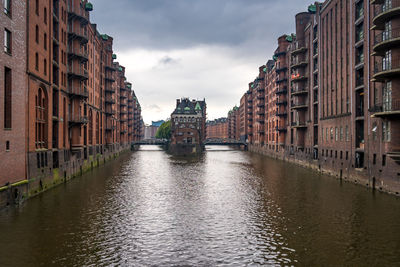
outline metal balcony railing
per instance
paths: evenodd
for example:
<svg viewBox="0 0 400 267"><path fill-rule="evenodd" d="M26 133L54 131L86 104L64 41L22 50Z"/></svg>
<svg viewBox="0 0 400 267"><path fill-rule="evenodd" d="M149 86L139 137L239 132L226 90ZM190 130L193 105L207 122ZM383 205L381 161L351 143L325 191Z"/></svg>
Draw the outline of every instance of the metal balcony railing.
<svg viewBox="0 0 400 267"><path fill-rule="evenodd" d="M374 16L375 17L381 14L392 10L400 7L400 0L392 0L386 2L388 3L380 5L375 5Z"/></svg>
<svg viewBox="0 0 400 267"><path fill-rule="evenodd" d="M69 121L70 123L79 124L84 124L88 123L88 118L87 116L83 116L79 114L75 114L71 113L73 114L69 114Z"/></svg>
<svg viewBox="0 0 400 267"><path fill-rule="evenodd" d="M375 69L374 67L375 74L377 74L381 72L396 70L398 70L400 73L400 57L395 57L397 58L393 58L390 60L384 60L380 63L376 62L375 65Z"/></svg>
<svg viewBox="0 0 400 267"><path fill-rule="evenodd" d="M82 67L75 67L72 65L68 67L68 73L72 76L76 76L80 78L87 79L88 79L88 71L86 70Z"/></svg>
<svg viewBox="0 0 400 267"><path fill-rule="evenodd" d="M72 48L68 48L68 52L70 55L79 57L83 59L88 60L88 52L83 50L84 49Z"/></svg>
<svg viewBox="0 0 400 267"><path fill-rule="evenodd" d="M390 31L384 31L375 35L374 45L376 46L377 45L383 42L387 42L400 38L400 28L395 28L397 29L393 29Z"/></svg>

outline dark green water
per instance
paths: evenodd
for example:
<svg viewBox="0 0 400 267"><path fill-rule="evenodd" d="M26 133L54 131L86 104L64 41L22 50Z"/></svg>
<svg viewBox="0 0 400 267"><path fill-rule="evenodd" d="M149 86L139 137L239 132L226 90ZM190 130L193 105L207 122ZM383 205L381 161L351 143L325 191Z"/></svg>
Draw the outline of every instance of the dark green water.
<svg viewBox="0 0 400 267"><path fill-rule="evenodd" d="M33 199L18 207L0 211L0 266L237 266L280 265L313 266L400 266L400 199L393 196L373 192L363 187L339 181L296 166L273 160L255 154L210 146L203 156L197 159L181 159L172 157L154 147L147 147L140 151L124 155L120 159Z"/></svg>

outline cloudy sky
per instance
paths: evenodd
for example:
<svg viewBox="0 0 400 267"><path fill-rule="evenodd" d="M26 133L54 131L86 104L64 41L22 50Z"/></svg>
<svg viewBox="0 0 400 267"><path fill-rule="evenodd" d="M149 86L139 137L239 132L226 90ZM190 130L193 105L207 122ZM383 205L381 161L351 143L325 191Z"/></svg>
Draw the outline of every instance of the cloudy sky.
<svg viewBox="0 0 400 267"><path fill-rule="evenodd" d="M114 37L114 51L118 56L118 61L127 68L126 77L133 83L134 89L141 103L145 122L150 124L152 120L166 119L174 109L176 98L185 97L200 99L206 98L209 120L224 116L234 105L238 105L240 98L246 90L248 83L254 79L260 66L270 59L276 46L279 35L294 32L294 17L296 13L306 11L308 5L314 1L296 0L112 0L92 0L95 9L91 14L91 21L98 24L99 31Z"/></svg>

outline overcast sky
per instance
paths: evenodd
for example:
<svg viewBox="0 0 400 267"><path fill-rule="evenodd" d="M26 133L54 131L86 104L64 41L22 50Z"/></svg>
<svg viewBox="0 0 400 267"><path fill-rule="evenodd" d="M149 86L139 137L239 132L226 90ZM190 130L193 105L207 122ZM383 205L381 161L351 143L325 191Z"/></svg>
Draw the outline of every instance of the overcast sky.
<svg viewBox="0 0 400 267"><path fill-rule="evenodd" d="M114 38L114 50L120 63L126 67L126 76L131 82L142 106L142 113L146 123L156 120L168 118L175 107L176 99L182 97L206 99L208 120L226 116L228 111L235 105L239 105L240 98L247 89L248 83L254 79L258 72L258 67L264 64L270 58L277 45L277 39L280 35L294 32L294 15L305 10L312 1L298 0L112 0L92 0L95 9L91 13L91 22L98 24L99 32L108 34Z"/></svg>

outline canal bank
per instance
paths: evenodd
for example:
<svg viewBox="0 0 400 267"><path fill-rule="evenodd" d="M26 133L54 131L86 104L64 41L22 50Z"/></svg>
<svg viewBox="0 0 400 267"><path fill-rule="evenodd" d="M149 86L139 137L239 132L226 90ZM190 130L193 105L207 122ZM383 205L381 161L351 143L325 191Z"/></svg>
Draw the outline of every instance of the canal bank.
<svg viewBox="0 0 400 267"><path fill-rule="evenodd" d="M372 176L369 172L368 167L360 168L356 168L347 161L344 160L342 155L337 156L337 152L329 157L328 155L322 159L314 159L313 155L305 153L304 151L301 157L297 154L285 153L271 149L265 146L253 145L249 144L248 149L251 152L257 153L265 156L291 163L314 170L314 171L329 175L338 179L347 181L364 186L368 188L375 189L392 195L400 196L400 179L399 174L395 177L385 177L380 174L377 176Z"/></svg>
<svg viewBox="0 0 400 267"><path fill-rule="evenodd" d="M87 153L82 156L79 154L70 154L68 150L63 154L65 163L56 165L50 157L51 153L44 153L42 159L37 161L43 163L43 165L38 165L37 168L31 168L35 171L30 172L27 179L0 187L0 209L4 208L10 205L15 205L20 203L42 193L59 185L67 182L73 178L78 177L91 170L119 157L121 154L132 150L130 145L118 145L106 146L91 146ZM31 164L35 164L36 159L32 158L27 160L31 162Z"/></svg>

